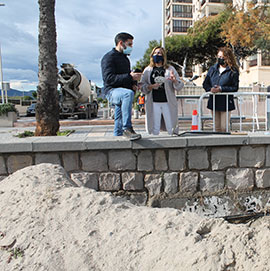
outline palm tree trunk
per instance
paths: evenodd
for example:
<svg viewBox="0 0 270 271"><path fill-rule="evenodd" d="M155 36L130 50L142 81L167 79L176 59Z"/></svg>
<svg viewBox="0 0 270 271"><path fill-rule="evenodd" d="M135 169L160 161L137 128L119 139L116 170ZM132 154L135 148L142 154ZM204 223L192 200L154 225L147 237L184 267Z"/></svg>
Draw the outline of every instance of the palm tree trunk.
<svg viewBox="0 0 270 271"><path fill-rule="evenodd" d="M39 80L37 91L36 122L37 121L35 133L36 136L51 136L55 135L59 129L59 108L57 86L57 81L58 75L56 53L56 36L55 13L55 0L38 0L40 13L39 20L39 70L38 74Z"/></svg>

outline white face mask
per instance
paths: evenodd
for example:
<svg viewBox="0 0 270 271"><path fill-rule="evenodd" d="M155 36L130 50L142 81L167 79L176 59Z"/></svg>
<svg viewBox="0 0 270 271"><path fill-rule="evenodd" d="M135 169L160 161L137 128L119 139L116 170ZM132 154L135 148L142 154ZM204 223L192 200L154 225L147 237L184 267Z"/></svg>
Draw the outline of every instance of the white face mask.
<svg viewBox="0 0 270 271"><path fill-rule="evenodd" d="M130 46L125 46L124 50L123 48L123 53L127 55L130 55L132 51L133 48Z"/></svg>

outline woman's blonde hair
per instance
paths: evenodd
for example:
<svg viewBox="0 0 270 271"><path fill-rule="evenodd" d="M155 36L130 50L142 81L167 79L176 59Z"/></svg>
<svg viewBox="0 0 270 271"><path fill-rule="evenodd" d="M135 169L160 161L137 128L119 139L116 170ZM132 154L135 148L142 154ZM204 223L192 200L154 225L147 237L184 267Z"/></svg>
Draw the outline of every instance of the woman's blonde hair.
<svg viewBox="0 0 270 271"><path fill-rule="evenodd" d="M232 51L229 47L222 47L218 49L218 52L223 52L224 58L224 59L229 67L230 67L231 70L237 70L239 73L239 66L237 65L235 57Z"/></svg>
<svg viewBox="0 0 270 271"><path fill-rule="evenodd" d="M160 49L162 53L163 59L164 57L163 66L165 69L168 68L167 57L166 52L164 48L160 46L156 46L155 49L154 47L150 55L150 62L149 66L151 67L155 67L155 63L153 59L153 56L156 49Z"/></svg>

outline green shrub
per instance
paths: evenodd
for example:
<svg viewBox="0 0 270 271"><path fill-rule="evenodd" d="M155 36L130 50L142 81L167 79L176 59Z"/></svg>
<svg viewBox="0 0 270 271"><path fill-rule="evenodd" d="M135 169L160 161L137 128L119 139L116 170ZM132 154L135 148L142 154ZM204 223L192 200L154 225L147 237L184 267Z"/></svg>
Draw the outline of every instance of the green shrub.
<svg viewBox="0 0 270 271"><path fill-rule="evenodd" d="M139 110L139 106L136 102L136 104L134 104L134 108L135 110Z"/></svg>
<svg viewBox="0 0 270 271"><path fill-rule="evenodd" d="M25 131L22 133L17 134L19 135L15 135L16 137L23 138L30 137L34 136L34 132L30 131Z"/></svg>
<svg viewBox="0 0 270 271"><path fill-rule="evenodd" d="M30 96L25 96L21 98L25 101L34 100L34 98Z"/></svg>
<svg viewBox="0 0 270 271"><path fill-rule="evenodd" d="M31 137L35 136L35 133L31 131L25 131L21 133L20 133L14 136L17 137L22 138ZM62 131L58 131L57 133L57 136L69 136L70 134L75 132L75 130L66 130Z"/></svg>
<svg viewBox="0 0 270 271"><path fill-rule="evenodd" d="M4 104L0 104L0 116L5 114L6 116L8 113L9 112L13 112L18 113L17 109L16 109L14 104L8 103Z"/></svg>
<svg viewBox="0 0 270 271"><path fill-rule="evenodd" d="M63 131L59 131L57 132L57 136L68 136L72 133L76 131L74 130L67 130Z"/></svg>

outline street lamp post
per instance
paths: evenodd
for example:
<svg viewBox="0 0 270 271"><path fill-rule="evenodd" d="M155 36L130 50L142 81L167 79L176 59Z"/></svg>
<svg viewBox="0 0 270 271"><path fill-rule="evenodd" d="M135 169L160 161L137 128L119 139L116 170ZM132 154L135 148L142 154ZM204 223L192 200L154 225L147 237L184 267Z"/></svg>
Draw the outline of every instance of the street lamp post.
<svg viewBox="0 0 270 271"><path fill-rule="evenodd" d="M167 0L162 0L162 47L165 48L165 1Z"/></svg>
<svg viewBox="0 0 270 271"><path fill-rule="evenodd" d="M4 92L3 81L3 77L2 64L1 49L1 43L0 46L0 74L1 88L2 104L6 103L4 101Z"/></svg>
<svg viewBox="0 0 270 271"><path fill-rule="evenodd" d="M1 48L1 43L0 46L0 74L1 88L2 104L6 103L4 101L4 91L3 84L4 86L3 82L3 78L2 63ZM5 4L0 3L0 6L5 6Z"/></svg>

